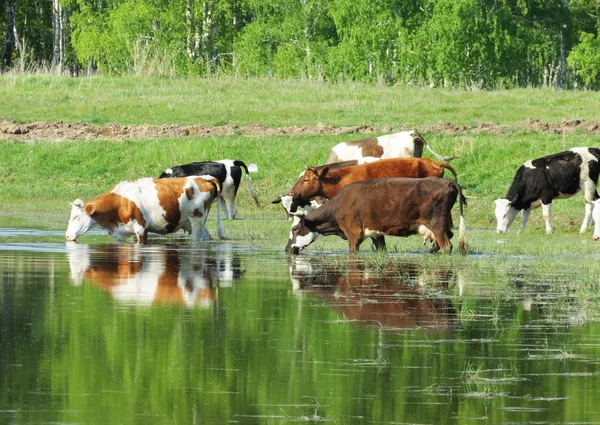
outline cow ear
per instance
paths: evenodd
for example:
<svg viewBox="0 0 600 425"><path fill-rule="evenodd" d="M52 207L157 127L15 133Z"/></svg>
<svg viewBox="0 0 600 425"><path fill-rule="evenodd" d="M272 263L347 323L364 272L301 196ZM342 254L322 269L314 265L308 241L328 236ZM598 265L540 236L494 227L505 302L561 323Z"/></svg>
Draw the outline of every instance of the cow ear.
<svg viewBox="0 0 600 425"><path fill-rule="evenodd" d="M318 173L317 169L314 167L306 167L308 171L309 170L310 171L318 177L319 176Z"/></svg>
<svg viewBox="0 0 600 425"><path fill-rule="evenodd" d="M324 178L327 174L329 170L329 167L323 167L319 175L317 176L320 178Z"/></svg>
<svg viewBox="0 0 600 425"><path fill-rule="evenodd" d="M276 198L270 203L274 204L278 204L281 203L282 199L281 201L281 196L280 196Z"/></svg>
<svg viewBox="0 0 600 425"><path fill-rule="evenodd" d="M84 212L90 215L93 215L96 211L96 206L94 205L86 205L84 209Z"/></svg>

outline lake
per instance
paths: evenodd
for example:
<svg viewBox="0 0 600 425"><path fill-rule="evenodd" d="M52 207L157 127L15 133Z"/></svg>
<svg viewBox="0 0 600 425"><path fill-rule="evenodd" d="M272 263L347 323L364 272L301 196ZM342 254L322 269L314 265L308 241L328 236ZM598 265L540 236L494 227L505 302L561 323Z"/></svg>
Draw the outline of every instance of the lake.
<svg viewBox="0 0 600 425"><path fill-rule="evenodd" d="M600 423L600 305L597 256L488 255L480 252L467 257L434 255L417 252L363 253L359 255L316 249L291 258L283 253L284 240L270 248L242 240L216 241L192 245L185 239L154 239L146 246L114 242L100 232L76 244L65 244L62 231L0 228L0 424L274 424L299 423L372 424L587 424Z"/></svg>

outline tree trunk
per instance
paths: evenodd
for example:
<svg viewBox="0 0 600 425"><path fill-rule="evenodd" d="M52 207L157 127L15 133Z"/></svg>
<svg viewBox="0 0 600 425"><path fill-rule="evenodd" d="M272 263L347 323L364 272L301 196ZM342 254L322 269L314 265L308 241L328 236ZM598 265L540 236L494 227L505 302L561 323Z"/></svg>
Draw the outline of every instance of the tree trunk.
<svg viewBox="0 0 600 425"><path fill-rule="evenodd" d="M185 13L186 37L186 44L187 54L190 59L194 59L196 53L194 39L194 0L187 0L186 8Z"/></svg>
<svg viewBox="0 0 600 425"><path fill-rule="evenodd" d="M14 5L14 0L6 0L7 27L6 36L5 46L2 63L2 69L7 70L11 67L12 61L12 55L14 48L15 44L14 33L15 22Z"/></svg>
<svg viewBox="0 0 600 425"><path fill-rule="evenodd" d="M567 73L567 62L566 64L567 49L565 35L568 34L569 29L568 20L569 0L563 0L565 15L564 21L561 24L560 33L559 70L559 74L557 79L556 88L566 89Z"/></svg>
<svg viewBox="0 0 600 425"><path fill-rule="evenodd" d="M59 0L53 0L53 50L52 67L60 72L64 62L64 55L63 32L64 25L63 18L63 11L61 6Z"/></svg>

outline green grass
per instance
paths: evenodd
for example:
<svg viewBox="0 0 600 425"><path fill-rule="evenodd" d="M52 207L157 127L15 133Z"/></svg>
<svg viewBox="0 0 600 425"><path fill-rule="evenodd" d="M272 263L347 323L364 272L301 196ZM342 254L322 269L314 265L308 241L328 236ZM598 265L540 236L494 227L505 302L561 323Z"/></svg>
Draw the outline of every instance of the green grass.
<svg viewBox="0 0 600 425"><path fill-rule="evenodd" d="M600 94L596 92L568 91L557 91L546 89L518 89L507 91L472 91L418 88L402 86L392 87L353 83L319 83L303 80L248 79L227 77L214 78L164 79L155 78L117 77L70 78L53 76L20 76L9 74L0 77L0 119L7 119L22 123L38 121L80 121L97 124L116 122L123 124L241 125L258 123L273 127L318 124L341 125L405 126L409 128L447 122L458 124L472 125L477 121L487 121L504 124L515 124L532 116L551 123L566 117L589 119L598 119L597 112L600 108Z"/></svg>

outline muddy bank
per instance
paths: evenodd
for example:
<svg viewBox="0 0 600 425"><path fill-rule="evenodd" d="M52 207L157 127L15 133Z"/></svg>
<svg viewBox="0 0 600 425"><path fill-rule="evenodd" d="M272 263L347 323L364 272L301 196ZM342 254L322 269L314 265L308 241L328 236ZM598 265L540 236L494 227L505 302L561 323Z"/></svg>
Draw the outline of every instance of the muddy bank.
<svg viewBox="0 0 600 425"><path fill-rule="evenodd" d="M3 120L0 124L0 139L8 139L24 141L36 141L103 140L132 140L166 138L232 135L258 136L287 135L360 134L389 133L411 129L407 127L393 127L389 125L378 127L367 125L346 126L338 127L330 125L320 124L313 126L295 126L274 128L259 124L252 124L244 126L229 125L217 126L207 126L199 125L187 126L174 124L156 125L124 125L113 123L102 126L78 122L73 123L57 122L37 122L26 124L19 124ZM477 122L474 126L449 123L442 123L418 126L417 130L421 132L447 135L488 133L493 134L501 134L525 132L540 132L558 134L566 134L576 132L587 134L600 134L600 121L588 121L579 119L565 118L558 122L548 123L534 118L530 118L517 124L498 124L490 122Z"/></svg>

